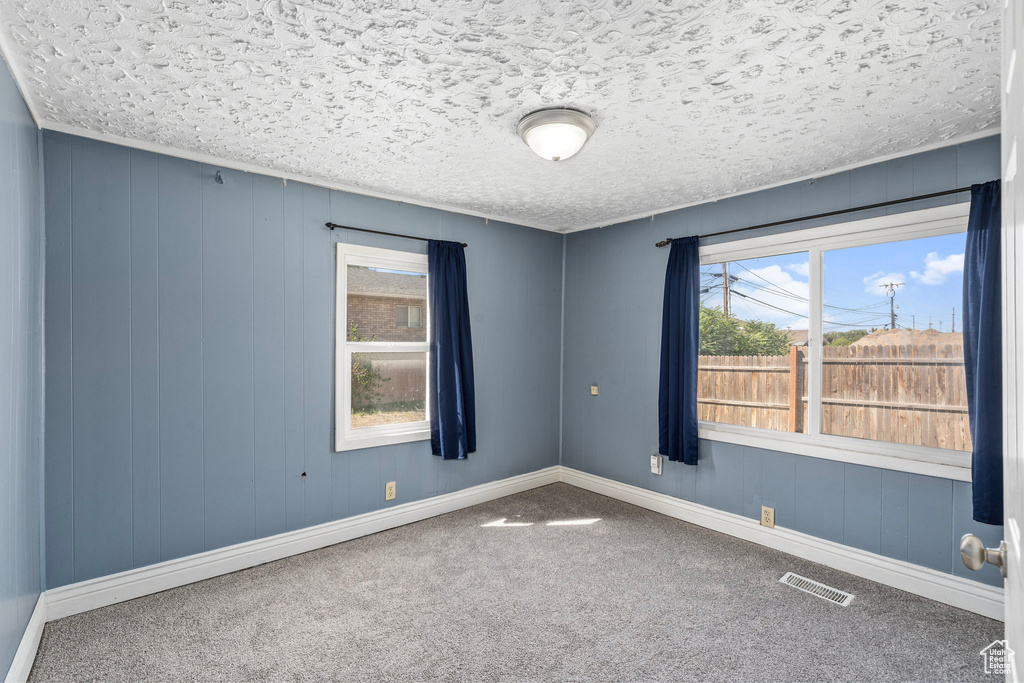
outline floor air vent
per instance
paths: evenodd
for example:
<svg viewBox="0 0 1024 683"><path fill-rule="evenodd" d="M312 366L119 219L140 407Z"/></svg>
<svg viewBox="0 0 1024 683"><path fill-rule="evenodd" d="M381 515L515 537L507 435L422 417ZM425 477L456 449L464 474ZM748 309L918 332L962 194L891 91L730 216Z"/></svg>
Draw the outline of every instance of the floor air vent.
<svg viewBox="0 0 1024 683"><path fill-rule="evenodd" d="M791 572L787 572L780 581L785 584L811 594L838 605L847 606L853 601L854 597L853 595L828 586L824 584L806 578Z"/></svg>

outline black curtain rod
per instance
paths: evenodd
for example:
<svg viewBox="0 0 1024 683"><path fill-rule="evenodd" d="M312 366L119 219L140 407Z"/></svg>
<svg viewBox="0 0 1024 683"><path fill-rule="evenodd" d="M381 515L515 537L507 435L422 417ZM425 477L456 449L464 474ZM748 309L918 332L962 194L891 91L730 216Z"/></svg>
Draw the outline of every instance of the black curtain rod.
<svg viewBox="0 0 1024 683"><path fill-rule="evenodd" d="M966 187L926 194L867 205L796 218L777 221L741 228L726 230L697 236L701 238L706 238L777 226L792 223L805 221L834 216L843 214L895 205L912 201L921 200L970 191L971 187ZM664 247L670 245L674 238L670 238L656 243L656 247Z"/></svg>
<svg viewBox="0 0 1024 683"><path fill-rule="evenodd" d="M329 222L324 225L331 230L338 229L351 230L382 235L386 236L390 236L423 241L428 241L433 238L428 238L406 235L369 229L340 225ZM461 243L463 247L468 247L468 243Z"/></svg>

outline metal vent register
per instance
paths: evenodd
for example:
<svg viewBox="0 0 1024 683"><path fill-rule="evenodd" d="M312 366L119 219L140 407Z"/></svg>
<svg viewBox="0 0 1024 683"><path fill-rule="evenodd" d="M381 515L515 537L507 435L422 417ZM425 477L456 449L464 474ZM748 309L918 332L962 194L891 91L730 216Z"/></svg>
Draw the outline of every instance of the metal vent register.
<svg viewBox="0 0 1024 683"><path fill-rule="evenodd" d="M855 596L851 594L831 587L821 583L801 576L791 572L787 572L782 578L780 582L828 601L845 607L849 605L853 600Z"/></svg>

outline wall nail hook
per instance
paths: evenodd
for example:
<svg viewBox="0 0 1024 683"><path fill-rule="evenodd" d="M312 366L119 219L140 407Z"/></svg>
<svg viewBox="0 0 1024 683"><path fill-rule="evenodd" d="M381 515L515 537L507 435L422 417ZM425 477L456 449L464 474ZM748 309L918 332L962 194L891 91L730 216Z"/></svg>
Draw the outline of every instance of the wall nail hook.
<svg viewBox="0 0 1024 683"><path fill-rule="evenodd" d="M218 170L215 175L215 182L218 184L223 184L224 182L221 172Z"/></svg>

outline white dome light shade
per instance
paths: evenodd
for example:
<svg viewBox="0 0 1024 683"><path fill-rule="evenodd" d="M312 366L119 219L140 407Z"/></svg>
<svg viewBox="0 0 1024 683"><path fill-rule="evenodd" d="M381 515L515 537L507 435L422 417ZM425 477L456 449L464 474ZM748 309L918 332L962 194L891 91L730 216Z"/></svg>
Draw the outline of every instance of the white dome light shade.
<svg viewBox="0 0 1024 683"><path fill-rule="evenodd" d="M596 127L592 119L585 113L568 109L548 109L534 112L524 117L517 126L517 132L535 153L545 159L555 161L565 160L576 154L582 148L594 131Z"/></svg>

